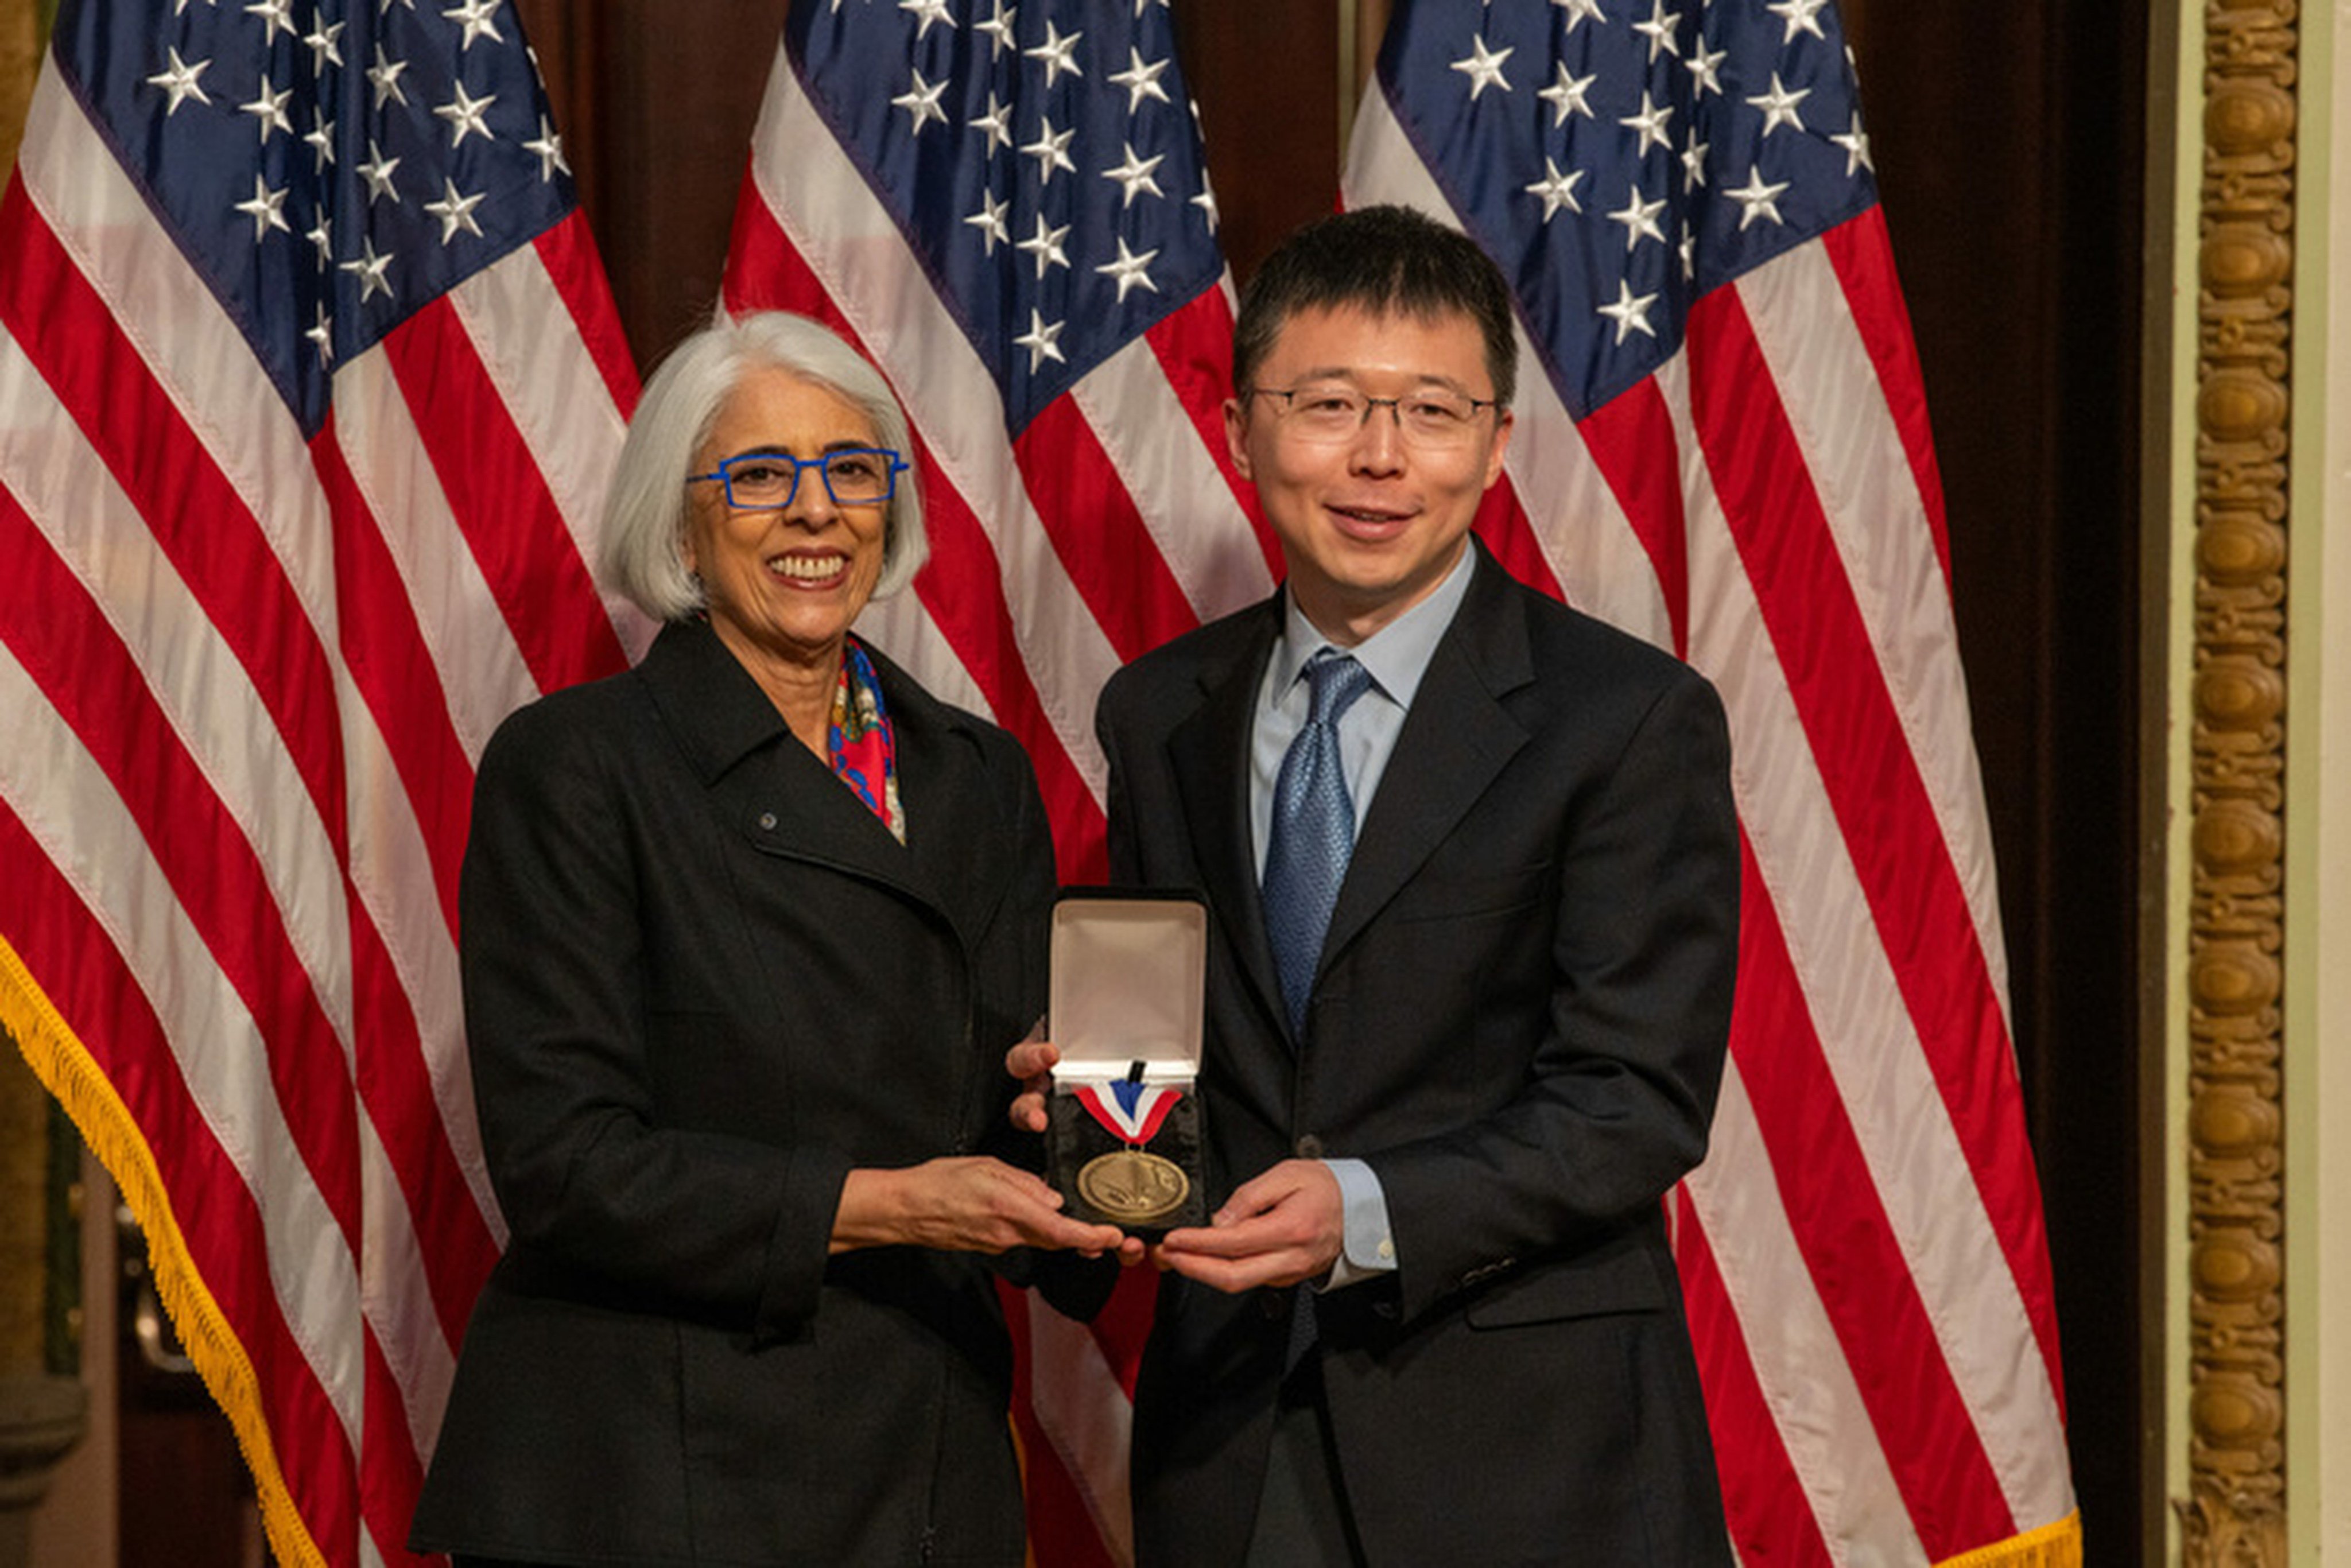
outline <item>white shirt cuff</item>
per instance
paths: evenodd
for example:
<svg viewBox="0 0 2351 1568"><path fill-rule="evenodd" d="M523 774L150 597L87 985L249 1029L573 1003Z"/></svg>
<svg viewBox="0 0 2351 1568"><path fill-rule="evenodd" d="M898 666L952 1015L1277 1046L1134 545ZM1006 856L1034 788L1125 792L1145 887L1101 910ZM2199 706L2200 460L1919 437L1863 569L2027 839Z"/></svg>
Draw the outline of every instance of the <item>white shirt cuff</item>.
<svg viewBox="0 0 2351 1568"><path fill-rule="evenodd" d="M1398 1263L1383 1188L1370 1166L1363 1159L1332 1158L1323 1162L1341 1187L1343 1213L1343 1249L1320 1289L1335 1290L1396 1270Z"/></svg>

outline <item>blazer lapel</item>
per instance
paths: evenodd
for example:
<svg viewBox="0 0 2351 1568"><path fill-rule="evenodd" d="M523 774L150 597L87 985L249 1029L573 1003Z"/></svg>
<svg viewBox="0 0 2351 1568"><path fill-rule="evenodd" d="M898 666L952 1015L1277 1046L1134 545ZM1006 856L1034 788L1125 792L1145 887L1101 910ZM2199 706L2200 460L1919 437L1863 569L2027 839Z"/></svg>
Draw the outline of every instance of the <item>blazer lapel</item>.
<svg viewBox="0 0 2351 1568"><path fill-rule="evenodd" d="M758 685L704 623L666 627L639 668L668 727L675 735L726 820L758 852L809 861L885 885L951 916L967 932L974 896L953 897L946 889L1000 889L1004 879L973 864L972 858L1004 853L1000 836L963 819L987 798L975 777L940 777L971 766L968 748L951 744L937 716L949 713L900 678L883 681L899 737L901 784L910 825L909 844L922 841L926 853L901 845L872 811L794 737ZM951 874L925 873L925 866L959 841L968 852Z"/></svg>
<svg viewBox="0 0 2351 1568"><path fill-rule="evenodd" d="M1322 954L1322 968L1378 914L1450 834L1528 737L1499 699L1534 678L1525 624L1502 568L1480 549L1474 579L1460 608L1431 659L1362 829L1335 905Z"/></svg>
<svg viewBox="0 0 2351 1568"><path fill-rule="evenodd" d="M1200 672L1201 705L1168 733L1169 761L1191 837L1193 856L1210 902L1233 946L1238 967L1273 1019L1286 1019L1262 911L1249 811L1249 767L1256 695L1280 626L1279 595L1256 620L1233 660Z"/></svg>
<svg viewBox="0 0 2351 1568"><path fill-rule="evenodd" d="M1009 825L993 809L999 791L985 775L980 746L970 716L937 701L875 653L875 663L882 667L898 747L901 797L907 821L907 844L900 847L860 800L850 800L877 831L880 850L897 852L893 869L904 884L945 912L970 943L977 942L1011 883L1014 843Z"/></svg>

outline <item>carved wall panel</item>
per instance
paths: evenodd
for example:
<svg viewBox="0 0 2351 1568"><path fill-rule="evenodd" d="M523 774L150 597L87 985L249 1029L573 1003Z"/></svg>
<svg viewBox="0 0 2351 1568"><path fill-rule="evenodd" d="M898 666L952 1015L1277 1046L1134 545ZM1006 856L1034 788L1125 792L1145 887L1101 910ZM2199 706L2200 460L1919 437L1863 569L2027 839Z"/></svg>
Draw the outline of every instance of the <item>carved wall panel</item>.
<svg viewBox="0 0 2351 1568"><path fill-rule="evenodd" d="M2264 5L2207 4L2202 181L2199 214L2189 1031L2190 1495L2179 1505L2187 1564L2256 1565L2285 1563L2284 1340L2282 1070L2286 631L2298 14L2291 0Z"/></svg>

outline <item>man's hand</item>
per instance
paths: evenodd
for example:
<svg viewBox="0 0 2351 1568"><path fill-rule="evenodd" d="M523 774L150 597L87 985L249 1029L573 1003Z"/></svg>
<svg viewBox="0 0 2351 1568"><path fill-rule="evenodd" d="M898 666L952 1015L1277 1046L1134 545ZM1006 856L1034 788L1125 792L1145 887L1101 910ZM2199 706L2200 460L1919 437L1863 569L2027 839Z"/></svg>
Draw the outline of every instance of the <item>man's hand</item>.
<svg viewBox="0 0 2351 1568"><path fill-rule="evenodd" d="M1047 1097L1051 1088L1051 1071L1060 1060L1058 1051L1049 1041L1032 1037L1009 1049L1005 1062L1007 1072L1019 1082L1022 1087L1009 1107L1008 1117L1016 1130L1041 1134L1048 1128Z"/></svg>
<svg viewBox="0 0 2351 1568"><path fill-rule="evenodd" d="M872 1245L914 1245L939 1249L999 1253L1019 1246L1074 1250L1091 1258L1113 1254L1130 1265L1143 1259L1143 1244L1113 1226L1084 1224L1061 1213L1062 1196L1037 1175L985 1156L946 1156L899 1169L861 1168L848 1173L831 1239L834 1253Z"/></svg>
<svg viewBox="0 0 2351 1568"><path fill-rule="evenodd" d="M1265 1286L1282 1287L1324 1276L1339 1256L1343 1240L1344 1211L1339 1182L1321 1161L1287 1160L1239 1186L1207 1226L1171 1230L1150 1253L1155 1263L1216 1289L1236 1293Z"/></svg>

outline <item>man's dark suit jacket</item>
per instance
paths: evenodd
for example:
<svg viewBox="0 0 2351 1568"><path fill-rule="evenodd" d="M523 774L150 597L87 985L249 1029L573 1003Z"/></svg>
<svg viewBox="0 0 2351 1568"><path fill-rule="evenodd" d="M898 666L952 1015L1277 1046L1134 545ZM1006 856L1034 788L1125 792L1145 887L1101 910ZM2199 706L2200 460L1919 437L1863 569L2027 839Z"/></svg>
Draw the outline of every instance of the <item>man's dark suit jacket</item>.
<svg viewBox="0 0 2351 1568"><path fill-rule="evenodd" d="M1726 1046L1735 958L1740 862L1722 709L1709 685L1675 659L1516 584L1481 549L1466 600L1435 653L1365 819L1335 909L1301 1040L1291 1038L1264 927L1250 836L1246 768L1258 688L1283 622L1280 597L1203 628L1127 666L1103 691L1097 726L1110 762L1113 876L1205 891L1213 915L1203 1093L1212 1201L1287 1156L1366 1159L1385 1192L1400 1269L1317 1298L1324 1396L1361 1543L1374 1568L1447 1563L1699 1564L1729 1562L1718 1480L1659 1199L1703 1155ZM1141 1563L1224 1568L1241 1560L1257 1505L1289 1329L1287 1293L1232 1297L1168 1275L1136 1395L1133 1479Z"/></svg>
<svg viewBox="0 0 2351 1568"><path fill-rule="evenodd" d="M900 1166L1008 1136L1004 1053L1042 1011L1045 925L1054 883L1050 845L1028 760L996 727L935 702L878 656L911 831L905 847L810 752L706 625L668 627L636 670L533 704L498 730L480 769L461 904L467 1024L485 1150L513 1239L475 1307L413 1536L415 1547L583 1564L1020 1563L1024 1531L1007 1420L1010 1354L987 1266L972 1256L888 1248L827 1258L841 1186L852 1166Z"/></svg>

